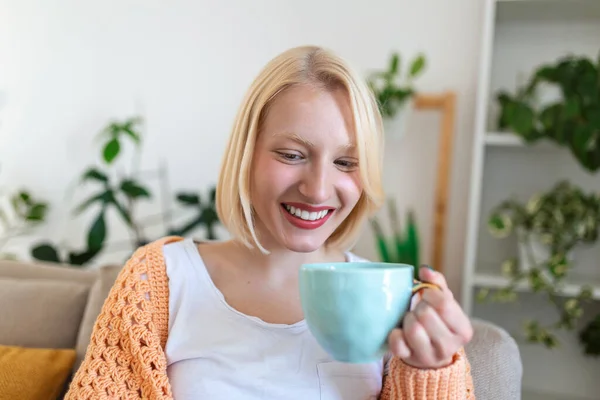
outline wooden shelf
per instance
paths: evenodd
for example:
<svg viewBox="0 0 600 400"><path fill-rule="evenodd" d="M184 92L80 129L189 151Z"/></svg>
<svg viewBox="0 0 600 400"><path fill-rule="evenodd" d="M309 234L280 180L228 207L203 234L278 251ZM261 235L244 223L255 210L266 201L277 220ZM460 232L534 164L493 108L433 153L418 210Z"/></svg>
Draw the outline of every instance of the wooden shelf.
<svg viewBox="0 0 600 400"><path fill-rule="evenodd" d="M532 148L550 150L558 150L559 146L547 140L541 140L531 144L526 143L523 139L516 135L509 132L488 132L485 136L485 145L489 147L501 147L524 148Z"/></svg>
<svg viewBox="0 0 600 400"><path fill-rule="evenodd" d="M499 289L505 287L509 283L508 279L498 275L481 273L476 273L474 279L474 286L483 287L481 288ZM564 286L564 290L560 293L566 296L573 296L578 294L583 286L581 283L569 283ZM593 287L593 298L600 301L600 283L596 283ZM531 289L524 283L517 286L516 291L523 292L531 292Z"/></svg>
<svg viewBox="0 0 600 400"><path fill-rule="evenodd" d="M555 310L547 304L545 296L536 296L527 283L519 285L516 289L526 300L513 307L502 303L480 304L476 299L479 288L500 289L509 285L509 280L501 275L499 260L518 256L518 244L515 237L501 240L491 237L487 231L486 219L497 204L510 197L525 201L535 193L546 191L561 180L567 180L589 191L600 191L599 174L591 174L582 167L569 149L547 139L528 144L520 136L497 127L501 109L497 97L501 91L516 93L539 66L570 54L584 55L597 60L600 43L600 0L484 0L485 6L475 123L476 137L473 152L467 235L465 251L465 270L463 276L462 305L469 315L498 322L503 327L510 331L520 331L519 322L534 315L542 320L554 318ZM526 400L556 400L597 398L600 391L600 380L588 379L589 371L598 369L597 364L582 355L578 342L569 335L562 350L550 353L527 346L521 354L524 368L522 398ZM579 248L575 257L575 264L561 288L564 296L578 295L583 286L591 286L594 299L600 300L600 273L598 266L599 244Z"/></svg>
<svg viewBox="0 0 600 400"><path fill-rule="evenodd" d="M499 22L524 21L549 21L553 20L568 21L591 21L600 19L600 1L596 0L496 0L497 6L497 17Z"/></svg>
<svg viewBox="0 0 600 400"><path fill-rule="evenodd" d="M473 285L479 287L483 288L498 289L506 287L510 281L488 266L487 266L477 271L476 270L473 281ZM580 293L582 287L588 285L592 287L592 297L597 300L600 300L600 282L591 282L584 277L579 277L575 276L569 280L569 277L565 282L561 294L565 296L574 296ZM526 282L521 282L515 289L519 292L526 293L532 291L528 284Z"/></svg>
<svg viewBox="0 0 600 400"><path fill-rule="evenodd" d="M491 146L502 146L519 147L523 147L527 145L522 139L515 135L510 133L490 132L485 136L485 141L486 145Z"/></svg>

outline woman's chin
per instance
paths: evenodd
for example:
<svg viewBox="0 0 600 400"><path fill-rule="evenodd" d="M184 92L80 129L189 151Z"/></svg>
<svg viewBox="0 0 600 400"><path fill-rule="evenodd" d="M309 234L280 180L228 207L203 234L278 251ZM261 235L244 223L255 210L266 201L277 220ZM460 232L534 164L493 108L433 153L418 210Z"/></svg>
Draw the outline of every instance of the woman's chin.
<svg viewBox="0 0 600 400"><path fill-rule="evenodd" d="M285 247L290 251L301 253L311 253L317 251L325 244L326 238L324 238L308 235L309 236L301 235L295 235L286 237L284 241L282 241Z"/></svg>

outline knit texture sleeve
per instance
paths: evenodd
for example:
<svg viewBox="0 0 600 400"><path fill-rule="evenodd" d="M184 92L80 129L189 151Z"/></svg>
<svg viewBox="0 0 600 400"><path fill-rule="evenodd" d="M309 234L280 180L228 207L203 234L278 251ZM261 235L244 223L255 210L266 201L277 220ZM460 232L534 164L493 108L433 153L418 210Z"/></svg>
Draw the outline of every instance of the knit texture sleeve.
<svg viewBox="0 0 600 400"><path fill-rule="evenodd" d="M162 249L164 244L178 239L172 238L165 238L138 249L120 272L96 320L84 360L74 376L65 398L67 400L104 399L172 399L171 389L167 379L167 361L163 350L166 343L168 331L168 282Z"/></svg>
<svg viewBox="0 0 600 400"><path fill-rule="evenodd" d="M391 357L388 374L384 378L383 386L379 400L410 400L425 399L448 400L475 400L474 390L470 366L464 350L460 349L454 356L452 363L446 367L434 370L425 370L411 367L396 357Z"/></svg>

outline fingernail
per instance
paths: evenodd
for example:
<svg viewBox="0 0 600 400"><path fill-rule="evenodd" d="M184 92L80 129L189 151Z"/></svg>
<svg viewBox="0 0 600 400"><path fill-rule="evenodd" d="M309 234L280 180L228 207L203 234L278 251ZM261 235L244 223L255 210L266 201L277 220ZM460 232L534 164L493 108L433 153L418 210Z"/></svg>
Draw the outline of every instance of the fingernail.
<svg viewBox="0 0 600 400"><path fill-rule="evenodd" d="M432 271L436 271L435 270L432 266L426 264L422 264L421 267L422 268L427 268Z"/></svg>

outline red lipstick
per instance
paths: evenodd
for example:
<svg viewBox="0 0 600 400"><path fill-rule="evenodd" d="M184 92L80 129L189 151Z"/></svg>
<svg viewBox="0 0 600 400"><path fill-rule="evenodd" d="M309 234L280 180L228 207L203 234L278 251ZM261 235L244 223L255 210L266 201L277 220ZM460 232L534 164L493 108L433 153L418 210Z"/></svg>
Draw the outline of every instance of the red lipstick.
<svg viewBox="0 0 600 400"><path fill-rule="evenodd" d="M282 203L281 206L286 219L293 225L298 228L308 230L316 229L322 226L330 217L333 213L335 209L334 207L325 206L321 206L317 207L299 203ZM287 210L286 206L290 206L304 211L311 212L318 212L328 210L327 214L323 217L319 219L313 220L306 220L292 214Z"/></svg>

